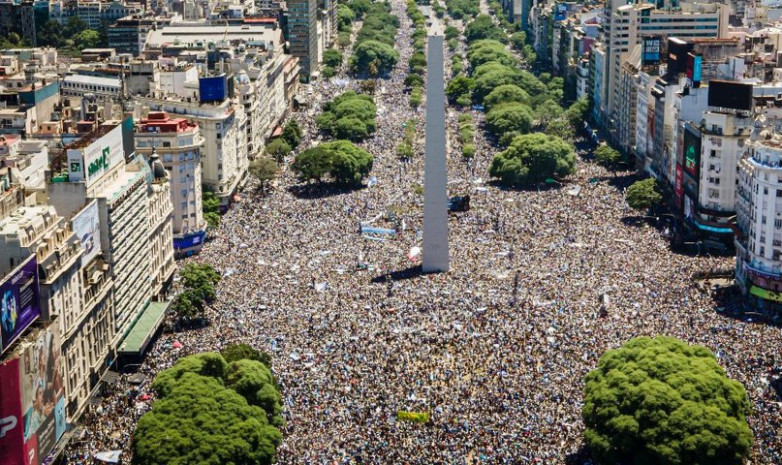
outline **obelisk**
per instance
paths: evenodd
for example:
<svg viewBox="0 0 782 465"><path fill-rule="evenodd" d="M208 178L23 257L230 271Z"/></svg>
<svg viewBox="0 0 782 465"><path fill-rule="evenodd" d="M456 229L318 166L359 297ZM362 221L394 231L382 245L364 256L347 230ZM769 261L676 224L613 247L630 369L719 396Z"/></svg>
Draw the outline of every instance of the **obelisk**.
<svg viewBox="0 0 782 465"><path fill-rule="evenodd" d="M443 59L444 53L444 40L442 35L429 35L428 41L426 107L425 144L424 215L422 257L422 272L427 273L444 272L449 271L448 213L445 114L444 73Z"/></svg>

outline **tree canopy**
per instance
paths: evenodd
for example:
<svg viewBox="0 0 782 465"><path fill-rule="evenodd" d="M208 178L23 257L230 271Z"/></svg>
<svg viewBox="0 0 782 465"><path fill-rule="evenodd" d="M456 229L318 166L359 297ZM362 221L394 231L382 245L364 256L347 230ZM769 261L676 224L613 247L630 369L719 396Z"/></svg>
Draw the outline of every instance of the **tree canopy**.
<svg viewBox="0 0 782 465"><path fill-rule="evenodd" d="M487 111L490 111L494 106L509 103L520 103L525 105L529 105L530 97L528 93L519 87L513 84L503 84L495 88L484 98L483 103Z"/></svg>
<svg viewBox="0 0 782 465"><path fill-rule="evenodd" d="M271 358L269 354L258 350L244 343L227 345L219 354L229 363L236 361L245 359L258 361L271 368Z"/></svg>
<svg viewBox="0 0 782 465"><path fill-rule="evenodd" d="M299 124L296 120L292 119L285 124L281 137L292 149L296 149L299 145L301 141L303 135L303 131Z"/></svg>
<svg viewBox="0 0 782 465"><path fill-rule="evenodd" d="M473 68L475 68L485 63L492 62L496 62L506 66L515 66L517 62L516 58L506 49L504 44L496 40L484 39L475 42L470 45L467 55L468 60Z"/></svg>
<svg viewBox="0 0 782 465"><path fill-rule="evenodd" d="M276 176L279 171L280 171L276 161L270 158L264 157L259 157L251 162L249 165L248 170L250 174L260 181L262 190L268 188L269 184Z"/></svg>
<svg viewBox="0 0 782 465"><path fill-rule="evenodd" d="M622 157L620 152L610 146L606 144L602 144L594 151L595 159L598 163L604 166L610 166L615 164L621 161Z"/></svg>
<svg viewBox="0 0 782 465"><path fill-rule="evenodd" d="M282 137L273 140L266 146L265 151L266 154L271 157L278 162L281 162L285 156L291 152L292 148Z"/></svg>
<svg viewBox="0 0 782 465"><path fill-rule="evenodd" d="M366 151L345 140L340 140L321 144L306 150L297 155L290 167L303 180L310 180L321 181L328 174L336 183L346 185L358 185L371 170L374 160L372 155Z"/></svg>
<svg viewBox="0 0 782 465"><path fill-rule="evenodd" d="M450 16L456 20L477 15L480 10L479 5L479 1L475 0L446 0L445 2L446 8Z"/></svg>
<svg viewBox="0 0 782 465"><path fill-rule="evenodd" d="M327 134L337 138L358 141L365 139L376 130L376 117L377 109L372 98L368 95L357 93L353 91L347 91L324 105L322 114L315 119L320 130Z"/></svg>
<svg viewBox="0 0 782 465"><path fill-rule="evenodd" d="M203 353L179 359L175 365L159 374L151 386L160 397L138 422L133 443L133 465L177 465L187 463L210 465L234 464L251 465L268 465L274 462L277 447L283 439L278 428L283 425L281 395L269 367L256 360L242 359L229 363L218 353Z"/></svg>
<svg viewBox="0 0 782 465"><path fill-rule="evenodd" d="M355 73L360 75L379 76L385 75L391 70L398 60L399 54L394 48L396 31L399 26L399 18L390 13L390 5L386 3L370 3L366 11L362 26L357 35L354 46L354 53L350 60L350 69Z"/></svg>
<svg viewBox="0 0 782 465"><path fill-rule="evenodd" d="M343 60L343 55L339 50L331 48L333 49L327 49L323 54L323 61L324 65L330 67L335 68L341 65Z"/></svg>
<svg viewBox="0 0 782 465"><path fill-rule="evenodd" d="M183 289L173 302L172 308L178 317L186 319L203 316L207 304L213 303L216 298L216 291L215 287L222 277L208 264L188 263L181 269L180 276Z"/></svg>
<svg viewBox="0 0 782 465"><path fill-rule="evenodd" d="M706 348L667 337L639 337L628 342L621 348L606 352L599 360L597 368L585 377L583 417L586 426L585 439L596 459L605 464L623 463L665 465L741 465L750 452L753 438L745 417L752 409L744 388L739 382L729 379L711 352Z"/></svg>
<svg viewBox="0 0 782 465"><path fill-rule="evenodd" d="M643 180L634 182L626 191L626 200L631 208L638 210L645 210L654 207L662 202L662 196L658 188L656 180L652 178L648 178Z"/></svg>
<svg viewBox="0 0 782 465"><path fill-rule="evenodd" d="M495 25L491 17L487 15L481 14L476 17L473 21L469 23L465 29L465 38L468 43L483 39L490 39L499 41L507 44L507 36L504 31Z"/></svg>
<svg viewBox="0 0 782 465"><path fill-rule="evenodd" d="M445 92L448 101L452 104L456 103L460 96L469 99L472 90L474 86L474 80L462 74L460 74L451 79L446 87Z"/></svg>
<svg viewBox="0 0 782 465"><path fill-rule="evenodd" d="M508 103L493 107L486 115L486 127L495 137L499 138L508 133L523 134L529 133L532 127L533 117L532 111L529 106L519 103Z"/></svg>
<svg viewBox="0 0 782 465"><path fill-rule="evenodd" d="M511 186L522 186L537 183L551 177L563 177L574 172L576 163L573 146L559 138L539 133L516 136L507 149L497 154L492 161L489 171L491 176L499 179L503 184Z"/></svg>

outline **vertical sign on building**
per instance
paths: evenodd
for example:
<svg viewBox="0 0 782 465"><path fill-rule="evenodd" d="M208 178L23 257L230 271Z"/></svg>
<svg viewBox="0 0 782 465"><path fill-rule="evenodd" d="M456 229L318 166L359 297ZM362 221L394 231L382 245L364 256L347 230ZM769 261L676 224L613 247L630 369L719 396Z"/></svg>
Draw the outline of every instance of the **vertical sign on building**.
<svg viewBox="0 0 782 465"><path fill-rule="evenodd" d="M62 436L66 428L65 399L65 387L63 375L63 362L60 350L60 339L56 322L41 332L37 339L22 352L20 369L22 406L24 422L24 447L26 465L41 465L51 452L57 442Z"/></svg>
<svg viewBox="0 0 782 465"><path fill-rule="evenodd" d="M20 374L19 358L15 357L0 365L0 414L0 463L4 465L25 465L23 453L23 420L21 407Z"/></svg>
<svg viewBox="0 0 782 465"><path fill-rule="evenodd" d="M34 255L8 275L5 280L0 283L0 318L2 339L1 343L3 352L40 316L39 297L39 280L37 268L37 261Z"/></svg>
<svg viewBox="0 0 782 465"><path fill-rule="evenodd" d="M644 37L642 45L642 66L660 64L661 48L662 39L657 36L651 36L649 37Z"/></svg>

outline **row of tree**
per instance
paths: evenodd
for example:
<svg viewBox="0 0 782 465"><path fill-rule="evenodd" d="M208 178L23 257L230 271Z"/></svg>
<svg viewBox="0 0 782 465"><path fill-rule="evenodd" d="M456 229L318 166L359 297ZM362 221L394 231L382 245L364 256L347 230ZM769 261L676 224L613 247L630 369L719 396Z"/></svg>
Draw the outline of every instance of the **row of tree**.
<svg viewBox="0 0 782 465"><path fill-rule="evenodd" d="M373 2L364 12L364 17L362 26L357 35L355 42L353 55L349 60L350 68L355 75L373 77L386 76L397 62L400 54L394 49L396 32L399 26L399 18L390 13L391 9L390 4L386 2Z"/></svg>
<svg viewBox="0 0 782 465"><path fill-rule="evenodd" d="M278 384L271 371L269 357L246 345L227 346L222 353L207 352L180 358L173 367L159 373L151 386L158 398L150 410L140 418L133 439L133 465L173 465L187 463L208 465L239 464L269 465L274 462L277 448L282 440L280 429L283 425L282 412L282 398Z"/></svg>
<svg viewBox="0 0 782 465"><path fill-rule="evenodd" d="M410 106L417 107L423 103L423 77L425 74L427 62L425 52L427 32L426 29L426 18L420 10L415 0L408 0L407 5L407 12L413 24L414 31L412 35L412 41L413 53L409 61L409 73L408 77L417 76L422 78L410 81Z"/></svg>

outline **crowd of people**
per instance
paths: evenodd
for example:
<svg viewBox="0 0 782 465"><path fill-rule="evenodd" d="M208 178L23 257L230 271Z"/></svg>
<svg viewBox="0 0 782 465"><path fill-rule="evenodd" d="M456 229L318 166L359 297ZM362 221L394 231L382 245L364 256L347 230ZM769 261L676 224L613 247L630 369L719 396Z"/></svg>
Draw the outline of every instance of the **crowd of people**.
<svg viewBox="0 0 782 465"><path fill-rule="evenodd" d="M488 165L495 151L478 130L474 162L465 163L456 149L449 156L449 195L471 194L471 210L449 217L451 271L421 276L413 248L421 245L423 164L420 146L412 160L400 161L394 149L404 136L403 123L417 118L422 138L424 110L410 108L404 86L412 29L401 1L393 1L393 11L402 19L398 35L399 63L390 76L378 81L375 97L379 110L377 134L360 144L375 156L373 186L347 191L323 185L302 187L291 171L284 171L275 190L265 196L250 182L241 199L224 217L215 237L194 260L212 264L223 274L216 303L209 309L210 327L161 336L139 370L150 378L183 355L217 349L241 341L271 354L285 403L285 423L278 464L536 464L585 463L581 414L583 379L604 352L636 336L665 334L711 348L730 377L743 382L756 409L749 420L755 434L752 464L782 464L782 410L770 381L782 366L782 330L730 314L734 308L696 289L692 278L698 271L731 268L733 259L674 255L656 229L621 221L633 214L625 204L621 185L632 173L610 173L596 165L580 161L577 173L563 185L544 189L508 190L487 182ZM70 449L71 463L92 464L97 450L120 449L129 457L133 423L153 399L146 383L129 392L125 376L116 394L91 409L84 440ZM359 84L343 75L311 85L324 101ZM315 110L295 113L306 133L301 149L316 143ZM359 233L358 223L396 230L396 235L369 237ZM427 424L396 421L398 411L429 413ZM454 128L458 112L450 111L448 125ZM474 121L480 126L483 116L474 112Z"/></svg>

